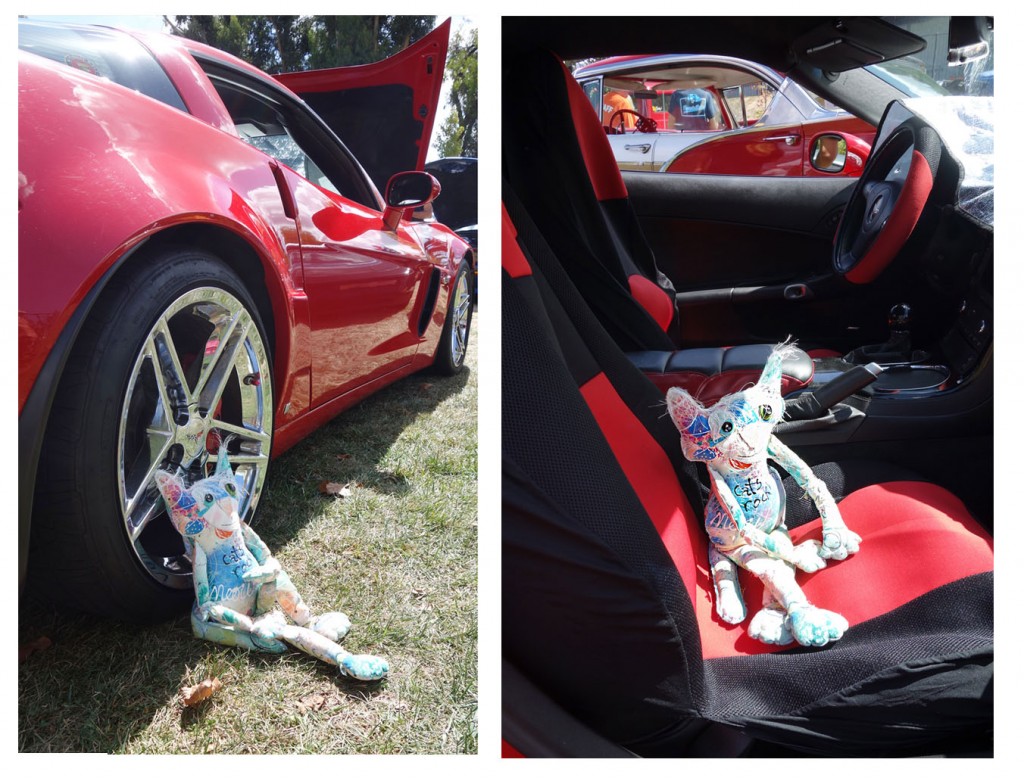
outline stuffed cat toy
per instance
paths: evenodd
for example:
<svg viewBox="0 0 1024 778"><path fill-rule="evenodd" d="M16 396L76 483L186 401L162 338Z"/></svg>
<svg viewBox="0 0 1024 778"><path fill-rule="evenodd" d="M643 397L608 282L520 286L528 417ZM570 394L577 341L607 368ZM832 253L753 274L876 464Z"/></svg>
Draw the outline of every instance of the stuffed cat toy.
<svg viewBox="0 0 1024 778"><path fill-rule="evenodd" d="M314 617L283 569L256 533L239 519L238 503L243 481L235 477L228 462L226 445L221 445L215 473L187 488L179 476L160 470L155 478L176 530L182 535L192 562L196 598L191 617L194 635L203 639L257 651L283 653L289 645L336 666L343 675L366 681L380 680L388 673L388 662L373 655L353 655L337 644L350 630L350 621L343 613L333 612Z"/></svg>
<svg viewBox="0 0 1024 778"><path fill-rule="evenodd" d="M684 390L674 387L667 392L667 403L672 420L680 432L683 455L689 460L706 464L711 479L711 495L705 511L705 527L710 539L709 560L717 613L726 623L740 624L747 616L738 580L737 565L751 572L764 583L763 608L751 618L748 635L769 644L787 644L795 640L803 646L821 646L842 637L849 623L840 615L811 605L795 580L795 567L809 573L822 569L828 559L841 560L858 551L861 538L845 526L832 496L808 466L774 436L773 431L786 409L781 394L781 365L794 347L784 343L774 348L756 385L725 397L706 409ZM823 520L823 542L809 540L794 546L784 523L786 496L779 475L767 465L769 457L788 471L814 502Z"/></svg>

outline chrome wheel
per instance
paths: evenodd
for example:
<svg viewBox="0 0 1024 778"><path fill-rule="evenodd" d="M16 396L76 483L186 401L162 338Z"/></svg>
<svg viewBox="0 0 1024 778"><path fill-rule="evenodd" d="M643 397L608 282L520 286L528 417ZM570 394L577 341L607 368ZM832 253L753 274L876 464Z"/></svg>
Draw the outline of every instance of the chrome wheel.
<svg viewBox="0 0 1024 778"><path fill-rule="evenodd" d="M452 321L450 343L450 351L452 364L457 366L461 365L465 357L468 342L472 297L469 290L468 273L463 270L458 275L454 293L454 300L452 308Z"/></svg>
<svg viewBox="0 0 1024 778"><path fill-rule="evenodd" d="M258 325L244 304L231 293L219 287L203 286L184 293L161 313L148 333L130 371L120 414L117 457L118 490L122 524L135 554L149 575L165 587L184 588L191 587L191 569L180 538L168 520L153 478L159 468L179 471L196 481L213 471L218 445L230 435L229 460L245 484L238 511L244 520L250 519L260 497L269 462L273 416L272 379L267 354Z"/></svg>

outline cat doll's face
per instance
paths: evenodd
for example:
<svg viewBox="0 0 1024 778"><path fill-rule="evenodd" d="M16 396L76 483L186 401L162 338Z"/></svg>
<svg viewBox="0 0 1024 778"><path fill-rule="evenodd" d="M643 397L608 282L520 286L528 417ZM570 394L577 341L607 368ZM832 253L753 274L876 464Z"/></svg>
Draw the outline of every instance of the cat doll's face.
<svg viewBox="0 0 1024 778"><path fill-rule="evenodd" d="M666 398L671 418L681 435L681 444L684 455L688 460L708 463L716 460L731 461L743 466L766 458L768 444L776 424L781 420L785 407L781 394L781 364L783 357L778 350L771 355L758 383L743 391L725 396L707 409L684 390L676 387L669 389Z"/></svg>
<svg viewBox="0 0 1024 778"><path fill-rule="evenodd" d="M163 471L157 473L156 482L166 504L173 523L178 532L187 538L211 535L210 541L225 540L242 528L238 511L241 481L234 476L227 461L226 451L222 449L215 474L199 481L189 487L176 475Z"/></svg>

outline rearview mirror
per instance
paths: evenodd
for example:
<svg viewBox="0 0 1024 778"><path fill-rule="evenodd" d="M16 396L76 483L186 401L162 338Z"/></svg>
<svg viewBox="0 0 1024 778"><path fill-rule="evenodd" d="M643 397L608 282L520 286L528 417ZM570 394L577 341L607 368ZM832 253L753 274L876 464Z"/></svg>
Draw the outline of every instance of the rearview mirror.
<svg viewBox="0 0 1024 778"><path fill-rule="evenodd" d="M972 61L986 58L991 50L989 44L993 36L993 17L950 17L948 33L948 66L960 66Z"/></svg>

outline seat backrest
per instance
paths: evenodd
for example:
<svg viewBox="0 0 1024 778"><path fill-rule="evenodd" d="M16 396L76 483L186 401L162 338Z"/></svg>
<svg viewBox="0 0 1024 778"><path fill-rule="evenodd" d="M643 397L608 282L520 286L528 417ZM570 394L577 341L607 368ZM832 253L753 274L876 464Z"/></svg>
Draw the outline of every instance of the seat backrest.
<svg viewBox="0 0 1024 778"><path fill-rule="evenodd" d="M677 736L704 695L700 633L693 601L697 594L697 560L706 553L701 524L695 517L702 499L694 468L680 456L678 437L658 391L633 367L599 324L566 277L549 280L532 258L548 249L531 229L520 234L513 221L530 226L521 210L513 203L503 214L503 422L503 644L505 657L558 698L574 716L622 734L619 742L641 741L657 732ZM579 655L571 666L547 661L551 644L558 644L558 656Z"/></svg>
<svg viewBox="0 0 1024 778"><path fill-rule="evenodd" d="M503 175L607 331L624 350L672 349L678 345L678 325L674 287L660 271L635 215L601 121L584 92L558 58L546 50L510 55L506 61L503 94Z"/></svg>

